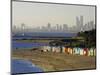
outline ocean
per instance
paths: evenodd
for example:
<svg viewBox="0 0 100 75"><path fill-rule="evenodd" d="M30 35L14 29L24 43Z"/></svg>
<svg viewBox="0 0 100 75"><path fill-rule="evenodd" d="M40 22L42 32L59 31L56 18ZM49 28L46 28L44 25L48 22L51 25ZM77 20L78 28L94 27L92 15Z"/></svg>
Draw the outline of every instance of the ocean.
<svg viewBox="0 0 100 75"><path fill-rule="evenodd" d="M21 73L29 73L32 72L30 73L38 72L42 72L44 71L40 68L36 66L29 61L21 59L12 59L11 62L11 72L12 74Z"/></svg>

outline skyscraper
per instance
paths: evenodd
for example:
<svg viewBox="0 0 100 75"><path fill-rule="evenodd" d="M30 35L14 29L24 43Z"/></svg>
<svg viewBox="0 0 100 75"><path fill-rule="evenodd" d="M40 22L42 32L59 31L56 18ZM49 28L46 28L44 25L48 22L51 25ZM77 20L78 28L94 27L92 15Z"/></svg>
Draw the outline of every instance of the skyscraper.
<svg viewBox="0 0 100 75"><path fill-rule="evenodd" d="M68 25L67 24L63 24L63 31L68 31Z"/></svg>
<svg viewBox="0 0 100 75"><path fill-rule="evenodd" d="M91 30L96 28L94 26L94 21L90 21L91 29Z"/></svg>
<svg viewBox="0 0 100 75"><path fill-rule="evenodd" d="M80 16L80 25L83 26L83 16Z"/></svg>
<svg viewBox="0 0 100 75"><path fill-rule="evenodd" d="M83 31L83 16L80 16L80 31Z"/></svg>
<svg viewBox="0 0 100 75"><path fill-rule="evenodd" d="M47 31L50 31L51 29L51 24L49 22L47 25Z"/></svg>
<svg viewBox="0 0 100 75"><path fill-rule="evenodd" d="M21 25L22 33L23 37L25 34L25 24L23 23Z"/></svg>
<svg viewBox="0 0 100 75"><path fill-rule="evenodd" d="M56 24L56 30L59 31L59 24Z"/></svg>
<svg viewBox="0 0 100 75"><path fill-rule="evenodd" d="M83 31L83 16L80 16L80 18L78 17L76 17L76 23L77 31L80 32L78 31Z"/></svg>
<svg viewBox="0 0 100 75"><path fill-rule="evenodd" d="M76 17L76 31L79 32L80 30L80 22L79 17Z"/></svg>
<svg viewBox="0 0 100 75"><path fill-rule="evenodd" d="M77 16L76 18L76 26L79 26L80 24L79 18Z"/></svg>

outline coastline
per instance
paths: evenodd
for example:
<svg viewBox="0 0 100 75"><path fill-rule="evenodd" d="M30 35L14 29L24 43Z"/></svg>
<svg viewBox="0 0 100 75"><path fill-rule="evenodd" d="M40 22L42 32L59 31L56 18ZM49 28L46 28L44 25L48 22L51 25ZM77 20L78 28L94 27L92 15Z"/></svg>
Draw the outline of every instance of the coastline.
<svg viewBox="0 0 100 75"><path fill-rule="evenodd" d="M39 68L43 70L44 71L43 67L40 66L35 64L31 61L25 58L13 57L12 56L11 60L15 59L24 60L28 61L32 63L32 65L34 65Z"/></svg>
<svg viewBox="0 0 100 75"><path fill-rule="evenodd" d="M38 51L31 51L28 50L24 51L13 52L13 54L12 58L23 59L27 60L31 62L38 67L39 67L45 72L58 71L73 70L80 69L78 70L82 69L80 70L84 69L82 70L87 69L95 69L96 67L96 59L95 57L81 56L74 55L73 57L73 55L69 55L64 53L56 53L46 52L42 52L42 53Z"/></svg>
<svg viewBox="0 0 100 75"><path fill-rule="evenodd" d="M54 71L53 66L49 64L49 65L46 66L48 67L44 67L42 63L42 65L35 62L41 62L33 59L30 59L32 60L25 58L13 57L11 58L13 59L20 59L18 60L22 59L20 60L26 60L30 62L32 62L32 64L36 66L37 67L38 67L44 71Z"/></svg>

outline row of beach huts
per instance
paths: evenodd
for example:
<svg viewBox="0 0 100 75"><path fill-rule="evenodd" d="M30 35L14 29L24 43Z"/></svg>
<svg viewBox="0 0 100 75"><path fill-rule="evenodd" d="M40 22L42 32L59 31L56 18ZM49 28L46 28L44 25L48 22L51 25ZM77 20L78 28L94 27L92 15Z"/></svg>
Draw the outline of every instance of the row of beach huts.
<svg viewBox="0 0 100 75"><path fill-rule="evenodd" d="M96 48L85 48L75 47L71 48L73 47L69 47L55 46L42 46L41 49L42 52L59 52L68 54L77 55L91 56L96 56Z"/></svg>

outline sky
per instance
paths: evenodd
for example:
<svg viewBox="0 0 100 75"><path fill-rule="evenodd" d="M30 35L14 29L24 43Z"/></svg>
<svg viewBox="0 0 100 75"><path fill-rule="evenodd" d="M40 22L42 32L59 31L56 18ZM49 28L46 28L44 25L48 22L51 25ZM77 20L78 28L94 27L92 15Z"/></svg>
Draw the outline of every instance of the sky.
<svg viewBox="0 0 100 75"><path fill-rule="evenodd" d="M23 23L29 27L31 27L46 26L49 22L52 26L58 24L63 25L61 24L66 24L70 27L74 26L75 24L76 26L76 16L81 17L79 16L83 16L83 20L84 20L83 22L84 24L90 21L94 21L95 23L95 7L93 6L86 6L72 5L54 4L41 3L25 2L21 2L13 1L12 4L12 25L16 25L16 26L20 27L22 23Z"/></svg>

